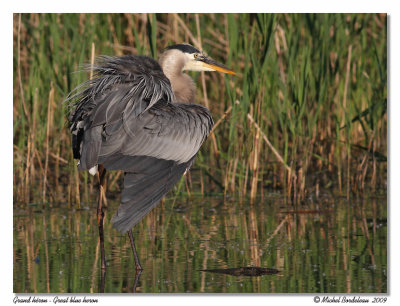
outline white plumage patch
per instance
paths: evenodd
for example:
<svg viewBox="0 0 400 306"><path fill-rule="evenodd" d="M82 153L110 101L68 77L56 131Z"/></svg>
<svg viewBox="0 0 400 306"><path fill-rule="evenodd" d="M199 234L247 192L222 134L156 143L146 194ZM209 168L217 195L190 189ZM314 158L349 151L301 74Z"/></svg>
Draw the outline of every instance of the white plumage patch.
<svg viewBox="0 0 400 306"><path fill-rule="evenodd" d="M96 165L94 166L88 170L91 175L93 176L97 173L98 169L98 165Z"/></svg>
<svg viewBox="0 0 400 306"><path fill-rule="evenodd" d="M194 59L192 59L188 61L183 68L183 70L194 71L215 71L215 69L213 69L208 65L201 61L197 61Z"/></svg>

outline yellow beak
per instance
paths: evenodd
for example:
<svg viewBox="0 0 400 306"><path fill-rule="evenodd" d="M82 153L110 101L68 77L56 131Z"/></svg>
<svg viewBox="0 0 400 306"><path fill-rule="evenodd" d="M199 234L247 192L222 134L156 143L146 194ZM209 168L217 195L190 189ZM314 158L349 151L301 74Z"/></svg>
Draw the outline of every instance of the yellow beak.
<svg viewBox="0 0 400 306"><path fill-rule="evenodd" d="M208 57L203 56L197 59L202 63L202 65L203 67L211 69L215 71L223 72L224 73L231 74L235 75L236 73L234 71L223 65Z"/></svg>

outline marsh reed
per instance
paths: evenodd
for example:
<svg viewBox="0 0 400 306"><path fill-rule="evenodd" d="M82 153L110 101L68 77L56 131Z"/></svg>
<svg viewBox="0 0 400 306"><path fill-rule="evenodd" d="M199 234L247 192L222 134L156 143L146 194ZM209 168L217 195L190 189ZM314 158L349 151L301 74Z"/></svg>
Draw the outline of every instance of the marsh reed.
<svg viewBox="0 0 400 306"><path fill-rule="evenodd" d="M67 108L61 103L70 91L90 76L80 71L83 64L90 63L94 55L119 55L133 53L156 57L168 44L186 42L205 50L208 54L238 72L237 76L226 76L216 73L191 74L198 85L197 103L210 107L216 125L207 143L203 146L186 184L179 184L175 190L192 194L225 194L242 199L261 197L269 190L279 191L294 203L301 203L309 195L318 197L322 191L344 196L386 193L387 165L387 16L383 14L14 14L14 99L13 103L14 203L40 203L65 202L79 206L81 201L90 201L94 180L85 173L78 173L72 156L70 136L66 121ZM122 176L116 171L109 176L107 186L108 196L117 196Z"/></svg>

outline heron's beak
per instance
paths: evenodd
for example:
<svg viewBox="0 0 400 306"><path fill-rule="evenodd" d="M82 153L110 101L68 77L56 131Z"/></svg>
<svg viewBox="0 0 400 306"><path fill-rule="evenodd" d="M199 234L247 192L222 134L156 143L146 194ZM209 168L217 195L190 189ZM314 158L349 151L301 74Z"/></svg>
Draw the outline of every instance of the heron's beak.
<svg viewBox="0 0 400 306"><path fill-rule="evenodd" d="M197 59L200 61L202 65L205 69L210 69L212 70L235 75L236 73L227 67L206 56L203 56Z"/></svg>

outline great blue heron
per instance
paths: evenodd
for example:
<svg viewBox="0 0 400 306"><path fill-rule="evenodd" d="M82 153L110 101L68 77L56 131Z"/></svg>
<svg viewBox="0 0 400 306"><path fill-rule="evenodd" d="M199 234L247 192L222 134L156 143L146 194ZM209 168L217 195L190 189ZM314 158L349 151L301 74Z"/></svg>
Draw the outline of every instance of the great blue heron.
<svg viewBox="0 0 400 306"><path fill-rule="evenodd" d="M177 44L166 48L158 63L150 57L129 55L118 57L103 56L94 68L95 77L82 84L77 93L69 96L69 101L74 101L69 118L74 158L79 159L78 170L88 170L92 175L99 174L99 183L98 222L101 247L101 267L105 270L102 199L102 189L106 170L123 170L125 174L120 206L112 221L114 227L123 233L128 232L135 259L136 270L141 270L131 230L160 200L178 181L191 166L200 147L208 135L213 125L213 121L208 109L200 105L193 104L195 96L195 83L183 70L200 71L219 71L231 74L235 74L232 70L216 62L194 47L188 44Z"/></svg>

